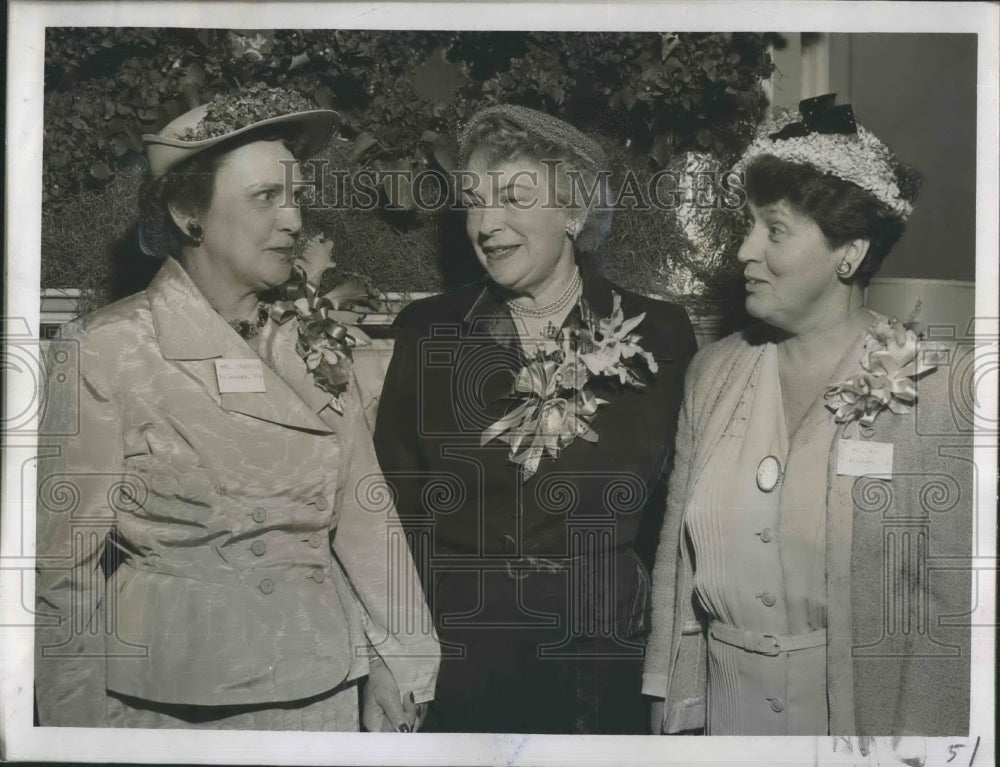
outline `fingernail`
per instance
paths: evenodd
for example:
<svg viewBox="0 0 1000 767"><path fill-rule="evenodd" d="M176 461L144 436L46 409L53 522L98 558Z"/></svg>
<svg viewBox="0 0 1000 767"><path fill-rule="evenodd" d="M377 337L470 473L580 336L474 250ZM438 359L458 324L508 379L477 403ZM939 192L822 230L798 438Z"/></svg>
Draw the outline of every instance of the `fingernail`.
<svg viewBox="0 0 1000 767"><path fill-rule="evenodd" d="M399 724L398 731L404 733L409 733L410 731L410 727L406 724L404 723L400 725Z"/></svg>

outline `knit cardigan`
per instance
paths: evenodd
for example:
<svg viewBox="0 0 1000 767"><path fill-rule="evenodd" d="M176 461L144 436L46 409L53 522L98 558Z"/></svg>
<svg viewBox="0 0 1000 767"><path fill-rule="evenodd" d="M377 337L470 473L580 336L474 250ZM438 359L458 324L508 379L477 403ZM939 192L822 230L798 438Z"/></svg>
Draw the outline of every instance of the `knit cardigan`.
<svg viewBox="0 0 1000 767"><path fill-rule="evenodd" d="M940 367L917 380L917 405L907 414L880 413L870 439L894 445L892 480L837 475L837 447L845 429L839 428L829 450L826 521L827 671L830 735L961 735L969 729L971 564L974 482L971 430L959 428L952 399L963 394L956 387L956 346L937 354ZM706 663L705 619L693 594L693 552L683 530L689 495L740 399L760 351L755 328L728 337L698 352L689 369L677 434L675 462L654 573L652 625L643 677L643 693L665 699L663 731L669 733L698 729L705 724ZM863 332L847 357L854 372L875 342Z"/></svg>

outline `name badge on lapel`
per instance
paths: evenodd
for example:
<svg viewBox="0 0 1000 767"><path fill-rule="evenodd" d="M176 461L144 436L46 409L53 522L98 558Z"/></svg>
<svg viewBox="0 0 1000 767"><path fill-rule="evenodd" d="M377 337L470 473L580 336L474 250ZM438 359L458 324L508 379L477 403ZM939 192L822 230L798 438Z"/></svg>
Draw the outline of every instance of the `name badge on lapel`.
<svg viewBox="0 0 1000 767"><path fill-rule="evenodd" d="M218 383L220 393L262 393L266 391L261 360L256 358L248 359L216 359L215 363Z"/></svg>
<svg viewBox="0 0 1000 767"><path fill-rule="evenodd" d="M838 475L855 476L868 476L891 481L892 476L893 456L894 445L892 443L846 439L841 439L838 444L837 471Z"/></svg>

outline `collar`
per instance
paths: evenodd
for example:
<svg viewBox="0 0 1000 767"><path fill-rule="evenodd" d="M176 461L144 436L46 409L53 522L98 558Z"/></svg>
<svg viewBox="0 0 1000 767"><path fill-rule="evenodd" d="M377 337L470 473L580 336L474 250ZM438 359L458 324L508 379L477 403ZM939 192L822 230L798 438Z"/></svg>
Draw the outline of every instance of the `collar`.
<svg viewBox="0 0 1000 767"><path fill-rule="evenodd" d="M226 409L269 421L322 432L331 432L330 425L318 416L331 399L314 385L304 363L294 350L294 322L276 328L270 320L261 333L259 355L211 306L176 259L168 257L146 290L151 310L153 323L162 356L169 360L208 360L217 358L240 359L261 357L265 385L265 393L220 393L221 404ZM217 387L214 370L206 378L206 386Z"/></svg>
<svg viewBox="0 0 1000 767"><path fill-rule="evenodd" d="M470 336L490 336L502 346L517 346L517 334L513 318L506 306L495 283L487 278L483 282L483 288L463 319ZM582 285L582 296L593 312L599 316L610 316L613 307L612 290L611 284L603 277L589 267L580 266ZM579 322L579 310L575 306L563 322L562 327Z"/></svg>
<svg viewBox="0 0 1000 767"><path fill-rule="evenodd" d="M195 360L222 357L247 357L251 351L244 340L208 302L178 261L168 256L146 290L150 304L154 326L164 358L174 360Z"/></svg>

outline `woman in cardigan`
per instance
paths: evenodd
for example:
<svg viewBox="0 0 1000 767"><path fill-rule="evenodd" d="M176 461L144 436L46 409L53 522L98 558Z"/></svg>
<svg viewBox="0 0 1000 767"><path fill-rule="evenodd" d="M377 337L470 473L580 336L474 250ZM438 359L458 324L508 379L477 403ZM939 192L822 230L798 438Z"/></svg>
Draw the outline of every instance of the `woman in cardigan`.
<svg viewBox="0 0 1000 767"><path fill-rule="evenodd" d="M338 115L283 90L253 87L228 93L177 118L158 134L145 137L151 177L144 190L143 245L166 258L149 288L67 326L53 356L54 373L42 432L44 448L39 463L36 700L40 725L333 730L359 730L359 681L364 680L362 720L368 729L409 730L417 726L418 707L432 696L439 648L431 631L406 631L426 609L409 557L388 558L395 514L377 515L360 505L358 489L377 468L345 346L338 347L339 389L325 385L296 350L299 324L265 301L291 277L301 223L296 187L298 160L323 147ZM387 589L388 583L409 580L415 587L404 593Z"/></svg>
<svg viewBox="0 0 1000 767"><path fill-rule="evenodd" d="M611 210L584 206L580 192L607 183L605 154L595 142L565 122L527 108L497 105L475 114L460 139L463 172L457 174L467 209L466 230L488 279L459 291L410 304L397 318L398 333L379 408L375 438L379 458L410 536L443 644L442 673L425 729L468 732L607 733L642 732L646 716L639 690L649 580L639 543L653 539L660 520L648 516L663 502L662 479L669 461L683 373L695 344L684 310L620 289L577 261L597 248L609 227Z"/></svg>
<svg viewBox="0 0 1000 767"><path fill-rule="evenodd" d="M738 254L746 280L746 307L762 324L706 348L694 359L687 378L667 514L654 573L653 630L648 647L643 692L663 701L653 706L653 732L705 729L708 734L922 734L961 734L968 729L969 631L960 625L969 609L971 582L960 566L927 574L938 558L969 557L971 550L971 453L962 454L963 438L951 417L948 370L936 369L913 330L864 308L864 287L902 232L918 187L917 175L901 165L879 139L855 123L850 106L835 107L831 95L801 102L801 116L786 115L767 127L739 162L749 200L749 228Z"/></svg>

